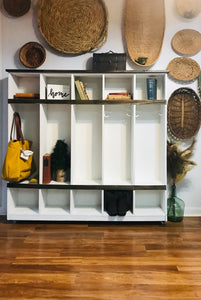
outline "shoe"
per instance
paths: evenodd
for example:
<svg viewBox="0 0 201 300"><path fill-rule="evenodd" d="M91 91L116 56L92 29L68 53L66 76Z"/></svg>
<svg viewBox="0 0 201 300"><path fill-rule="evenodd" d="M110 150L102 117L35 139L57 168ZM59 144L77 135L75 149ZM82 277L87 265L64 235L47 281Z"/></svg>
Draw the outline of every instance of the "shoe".
<svg viewBox="0 0 201 300"><path fill-rule="evenodd" d="M106 210L109 215L112 216L116 216L118 212L117 209L117 199L116 194L111 191L109 192L108 190L107 195L105 205Z"/></svg>
<svg viewBox="0 0 201 300"><path fill-rule="evenodd" d="M126 204L125 199L122 199L122 198L118 200L118 215L121 216L125 216L127 212L128 209Z"/></svg>
<svg viewBox="0 0 201 300"><path fill-rule="evenodd" d="M127 198L127 192L123 193L125 192L122 192L119 194L117 206L118 214L120 216L125 216L128 210L130 210L130 206Z"/></svg>

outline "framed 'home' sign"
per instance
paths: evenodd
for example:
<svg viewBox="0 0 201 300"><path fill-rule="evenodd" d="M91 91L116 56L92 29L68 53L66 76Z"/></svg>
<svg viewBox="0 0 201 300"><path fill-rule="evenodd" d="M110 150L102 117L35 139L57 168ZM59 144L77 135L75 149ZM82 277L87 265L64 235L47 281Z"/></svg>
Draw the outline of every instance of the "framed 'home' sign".
<svg viewBox="0 0 201 300"><path fill-rule="evenodd" d="M47 87L47 99L54 100L59 100L57 99L64 100L70 100L70 86L68 85L62 85L52 84L48 84Z"/></svg>

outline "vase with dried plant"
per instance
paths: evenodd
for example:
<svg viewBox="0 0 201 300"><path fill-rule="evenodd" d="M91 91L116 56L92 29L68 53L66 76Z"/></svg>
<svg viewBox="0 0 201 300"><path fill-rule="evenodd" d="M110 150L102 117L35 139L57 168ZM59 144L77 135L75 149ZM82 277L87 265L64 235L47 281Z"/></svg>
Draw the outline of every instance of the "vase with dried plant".
<svg viewBox="0 0 201 300"><path fill-rule="evenodd" d="M183 150L181 148L181 143L177 142L173 143L169 141L167 143L167 169L171 184L171 194L167 201L167 209L168 221L177 222L182 222L184 214L185 204L183 200L177 197L176 192L176 184L180 182L184 178L188 171L189 171L197 164L190 159L192 156L195 143L195 140L193 140L192 144L187 148Z"/></svg>
<svg viewBox="0 0 201 300"><path fill-rule="evenodd" d="M55 146L51 155L51 168L52 178L58 182L70 181L70 153L68 145L62 140L57 140Z"/></svg>

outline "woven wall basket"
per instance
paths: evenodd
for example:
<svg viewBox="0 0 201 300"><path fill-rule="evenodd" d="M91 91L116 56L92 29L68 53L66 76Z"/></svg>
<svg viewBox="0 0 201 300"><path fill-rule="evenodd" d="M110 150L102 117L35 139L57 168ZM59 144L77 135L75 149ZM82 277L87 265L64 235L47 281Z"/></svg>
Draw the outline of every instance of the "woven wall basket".
<svg viewBox="0 0 201 300"><path fill-rule="evenodd" d="M197 94L192 89L186 88L179 88L173 92L168 101L167 117L169 129L175 138L182 139L190 139L197 134L200 127L201 117L201 105L200 100Z"/></svg>
<svg viewBox="0 0 201 300"><path fill-rule="evenodd" d="M46 58L46 52L44 48L40 43L34 42L28 42L21 47L19 53L19 58L22 64L27 67L30 68L36 68L42 65L44 62Z"/></svg>
<svg viewBox="0 0 201 300"><path fill-rule="evenodd" d="M190 19L195 17L200 13L201 9L201 1L199 0L175 0L176 9L178 14L181 16L185 18L189 18Z"/></svg>
<svg viewBox="0 0 201 300"><path fill-rule="evenodd" d="M182 55L194 55L200 51L201 49L201 35L198 31L191 29L185 29L177 32L173 37L171 43L172 47L174 50L176 52Z"/></svg>
<svg viewBox="0 0 201 300"><path fill-rule="evenodd" d="M163 41L165 26L165 15L164 0L126 0L125 14L124 18L125 26L125 35L128 51L130 57L137 65L142 66L150 66L154 64L158 58L160 54ZM142 58L146 58L145 62Z"/></svg>
<svg viewBox="0 0 201 300"><path fill-rule="evenodd" d="M106 7L103 1L104 0L40 0L40 3L38 13L38 23L41 34L50 45L57 50L67 54L79 54L91 51L100 47L107 41L108 20L108 16Z"/></svg>
<svg viewBox="0 0 201 300"><path fill-rule="evenodd" d="M18 17L22 16L28 12L30 8L31 4L31 0L3 0L3 6L5 10L6 10L8 14L14 17Z"/></svg>
<svg viewBox="0 0 201 300"><path fill-rule="evenodd" d="M197 78L200 73L200 67L198 63L194 60L190 58L186 57L177 57L170 61L170 62L167 67L167 70L169 70L169 75L174 78L181 81L191 81Z"/></svg>

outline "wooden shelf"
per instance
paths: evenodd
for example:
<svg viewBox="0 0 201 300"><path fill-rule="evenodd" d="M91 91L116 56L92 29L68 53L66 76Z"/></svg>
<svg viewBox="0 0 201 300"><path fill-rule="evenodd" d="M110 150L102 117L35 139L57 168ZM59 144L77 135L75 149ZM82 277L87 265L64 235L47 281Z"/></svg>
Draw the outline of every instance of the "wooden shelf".
<svg viewBox="0 0 201 300"><path fill-rule="evenodd" d="M96 104L94 105L100 104L98 105L119 104L126 104L143 105L148 104L146 105L155 104L153 105L162 104L167 104L167 101L165 100L58 100L36 99L32 99L26 98L28 99L8 99L8 103L10 104L13 103L13 104L17 103L30 104L30 103L35 104L66 104L73 105L71 104L78 105L91 105Z"/></svg>
<svg viewBox="0 0 201 300"><path fill-rule="evenodd" d="M7 186L9 188L16 188L21 189L19 188L32 189L58 189L75 190L79 189L88 190L166 190L166 185L87 185L63 184L43 184L23 183L17 183L12 182L14 183L8 183Z"/></svg>

